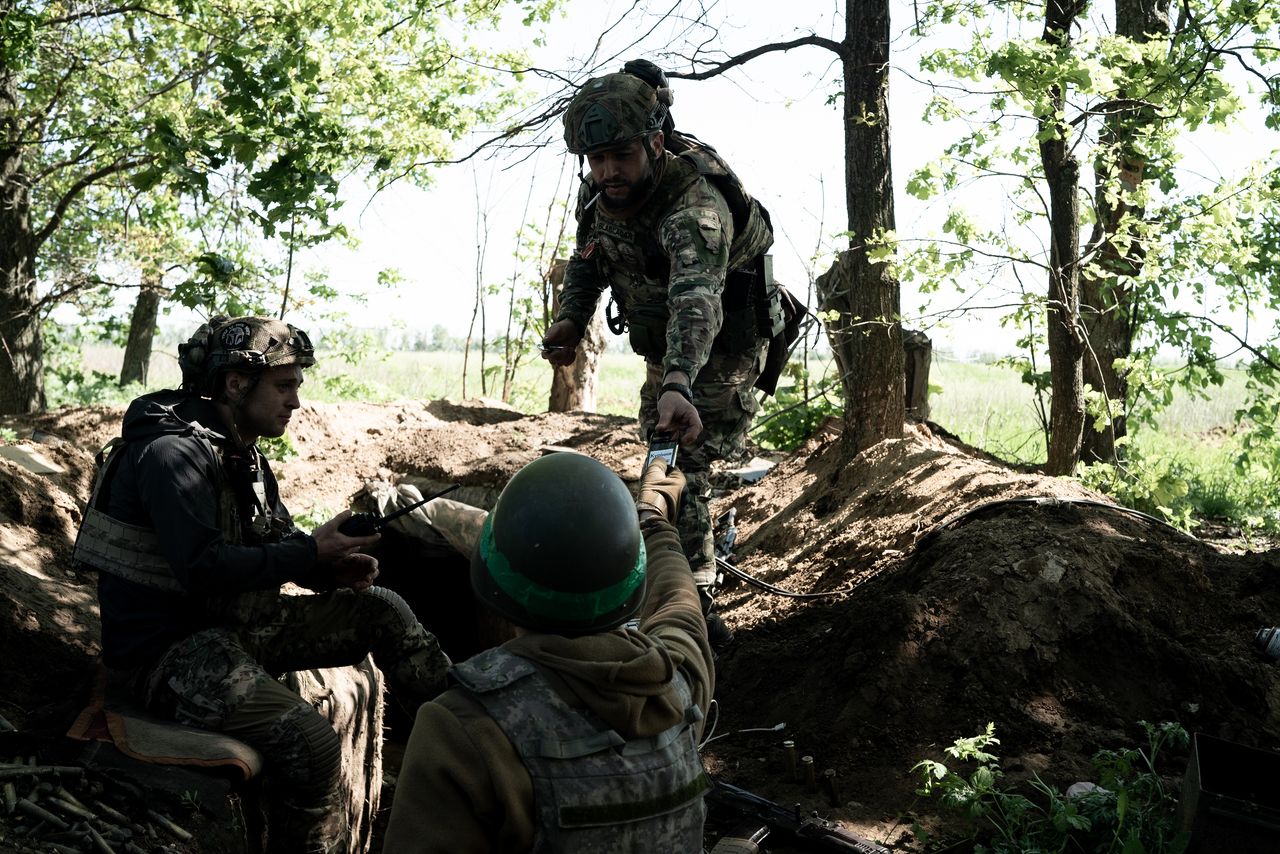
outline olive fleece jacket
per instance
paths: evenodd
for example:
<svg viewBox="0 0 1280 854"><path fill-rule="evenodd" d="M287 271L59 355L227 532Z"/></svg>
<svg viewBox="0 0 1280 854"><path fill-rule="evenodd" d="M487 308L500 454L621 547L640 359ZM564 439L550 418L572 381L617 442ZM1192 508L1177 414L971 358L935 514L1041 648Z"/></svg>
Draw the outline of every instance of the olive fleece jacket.
<svg viewBox="0 0 1280 854"><path fill-rule="evenodd" d="M671 682L677 668L687 679L695 703L705 711L713 693L713 660L696 591L676 530L660 518L642 524L648 555L648 590L638 631L622 629L575 638L529 633L506 643L504 649L534 662L569 704L590 709L626 738L653 736L683 721L684 709ZM389 854L426 851L453 854L530 851L534 837L533 787L529 774L503 732L463 690L455 687L419 709L403 760L383 850Z"/></svg>

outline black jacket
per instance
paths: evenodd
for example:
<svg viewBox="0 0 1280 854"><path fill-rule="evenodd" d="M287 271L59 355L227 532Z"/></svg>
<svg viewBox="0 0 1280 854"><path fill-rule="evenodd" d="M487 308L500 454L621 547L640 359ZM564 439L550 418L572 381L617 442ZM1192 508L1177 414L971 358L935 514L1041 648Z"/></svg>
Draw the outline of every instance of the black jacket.
<svg viewBox="0 0 1280 854"><path fill-rule="evenodd" d="M121 455L104 487L106 513L119 521L156 530L163 554L186 594L176 594L149 588L104 572L98 573L104 661L109 667L125 669L147 665L178 640L218 622L206 615L202 602L209 595L275 589L289 580L311 587L317 580L315 540L295 529L277 542L262 542L247 530L231 538L221 528L220 500L223 478L236 478L236 454L223 421L210 401L183 392L163 391L142 396L131 403L123 420L122 438L128 443L111 456ZM289 515L279 500L277 483L265 460L260 460L266 503L275 517L287 520Z"/></svg>

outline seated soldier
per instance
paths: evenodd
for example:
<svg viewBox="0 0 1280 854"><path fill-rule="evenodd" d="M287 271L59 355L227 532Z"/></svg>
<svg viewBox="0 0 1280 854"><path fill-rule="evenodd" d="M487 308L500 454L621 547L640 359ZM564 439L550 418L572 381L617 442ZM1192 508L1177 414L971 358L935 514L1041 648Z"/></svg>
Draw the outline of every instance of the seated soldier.
<svg viewBox="0 0 1280 854"><path fill-rule="evenodd" d="M698 597L676 529L672 525L685 479L656 461L647 470L636 503L620 479L602 464L582 455L561 452L530 462L508 483L485 522L472 558L471 583L479 600L515 626L516 638L452 668L453 688L420 708L406 751L385 840L386 852L700 851L705 810L703 794L710 785L697 751L704 709L712 694L712 656Z"/></svg>
<svg viewBox="0 0 1280 854"><path fill-rule="evenodd" d="M184 388L147 394L130 403L119 438L108 448L76 546L75 559L97 571L104 663L150 713L183 724L227 733L255 747L264 757L269 805L269 851L329 851L346 832L332 804L338 785L340 739L326 718L276 679L283 672L357 664L371 651L395 692L415 706L438 693L450 661L397 594L371 585L377 574L377 560L358 551L376 542L378 536L348 537L338 530L348 510L308 534L298 531L280 500L276 480L256 443L261 437L281 437L298 407L304 369L316 363L307 334L281 321L257 317L215 317L179 349ZM282 595L286 581L319 592L314 595Z"/></svg>

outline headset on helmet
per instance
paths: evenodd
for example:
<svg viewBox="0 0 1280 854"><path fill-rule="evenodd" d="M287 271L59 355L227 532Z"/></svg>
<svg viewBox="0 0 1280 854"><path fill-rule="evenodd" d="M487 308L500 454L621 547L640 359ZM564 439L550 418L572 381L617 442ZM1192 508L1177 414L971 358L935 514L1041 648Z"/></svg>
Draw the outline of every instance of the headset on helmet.
<svg viewBox="0 0 1280 854"><path fill-rule="evenodd" d="M305 368L315 364L314 349L306 332L279 320L261 317L236 317L216 316L200 326L188 341L178 347L183 389L207 397L214 395L218 376L228 370L256 373L271 367L293 365Z"/></svg>
<svg viewBox="0 0 1280 854"><path fill-rule="evenodd" d="M646 60L633 60L625 63L623 71L588 80L574 97L566 110L564 118L566 144L570 152L581 155L624 144L638 138L645 138L668 125L668 110L674 100L665 73L658 66Z"/></svg>
<svg viewBox="0 0 1280 854"><path fill-rule="evenodd" d="M556 453L535 460L521 469L505 487L486 520L470 566L473 591L482 602L515 625L542 632L574 636L606 631L622 624L638 611L645 595L646 554L632 495L616 474L594 459L577 453Z"/></svg>

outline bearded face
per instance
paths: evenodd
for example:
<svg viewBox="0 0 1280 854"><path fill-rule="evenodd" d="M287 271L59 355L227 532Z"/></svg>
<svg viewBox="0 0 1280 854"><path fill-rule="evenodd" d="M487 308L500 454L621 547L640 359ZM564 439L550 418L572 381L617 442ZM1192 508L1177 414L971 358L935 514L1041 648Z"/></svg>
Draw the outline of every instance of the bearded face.
<svg viewBox="0 0 1280 854"><path fill-rule="evenodd" d="M606 208L617 211L633 207L647 196L654 186L653 164L642 141L637 139L622 145L587 154L587 162L596 183L602 190L601 201ZM655 134L655 149L661 153L661 134Z"/></svg>

